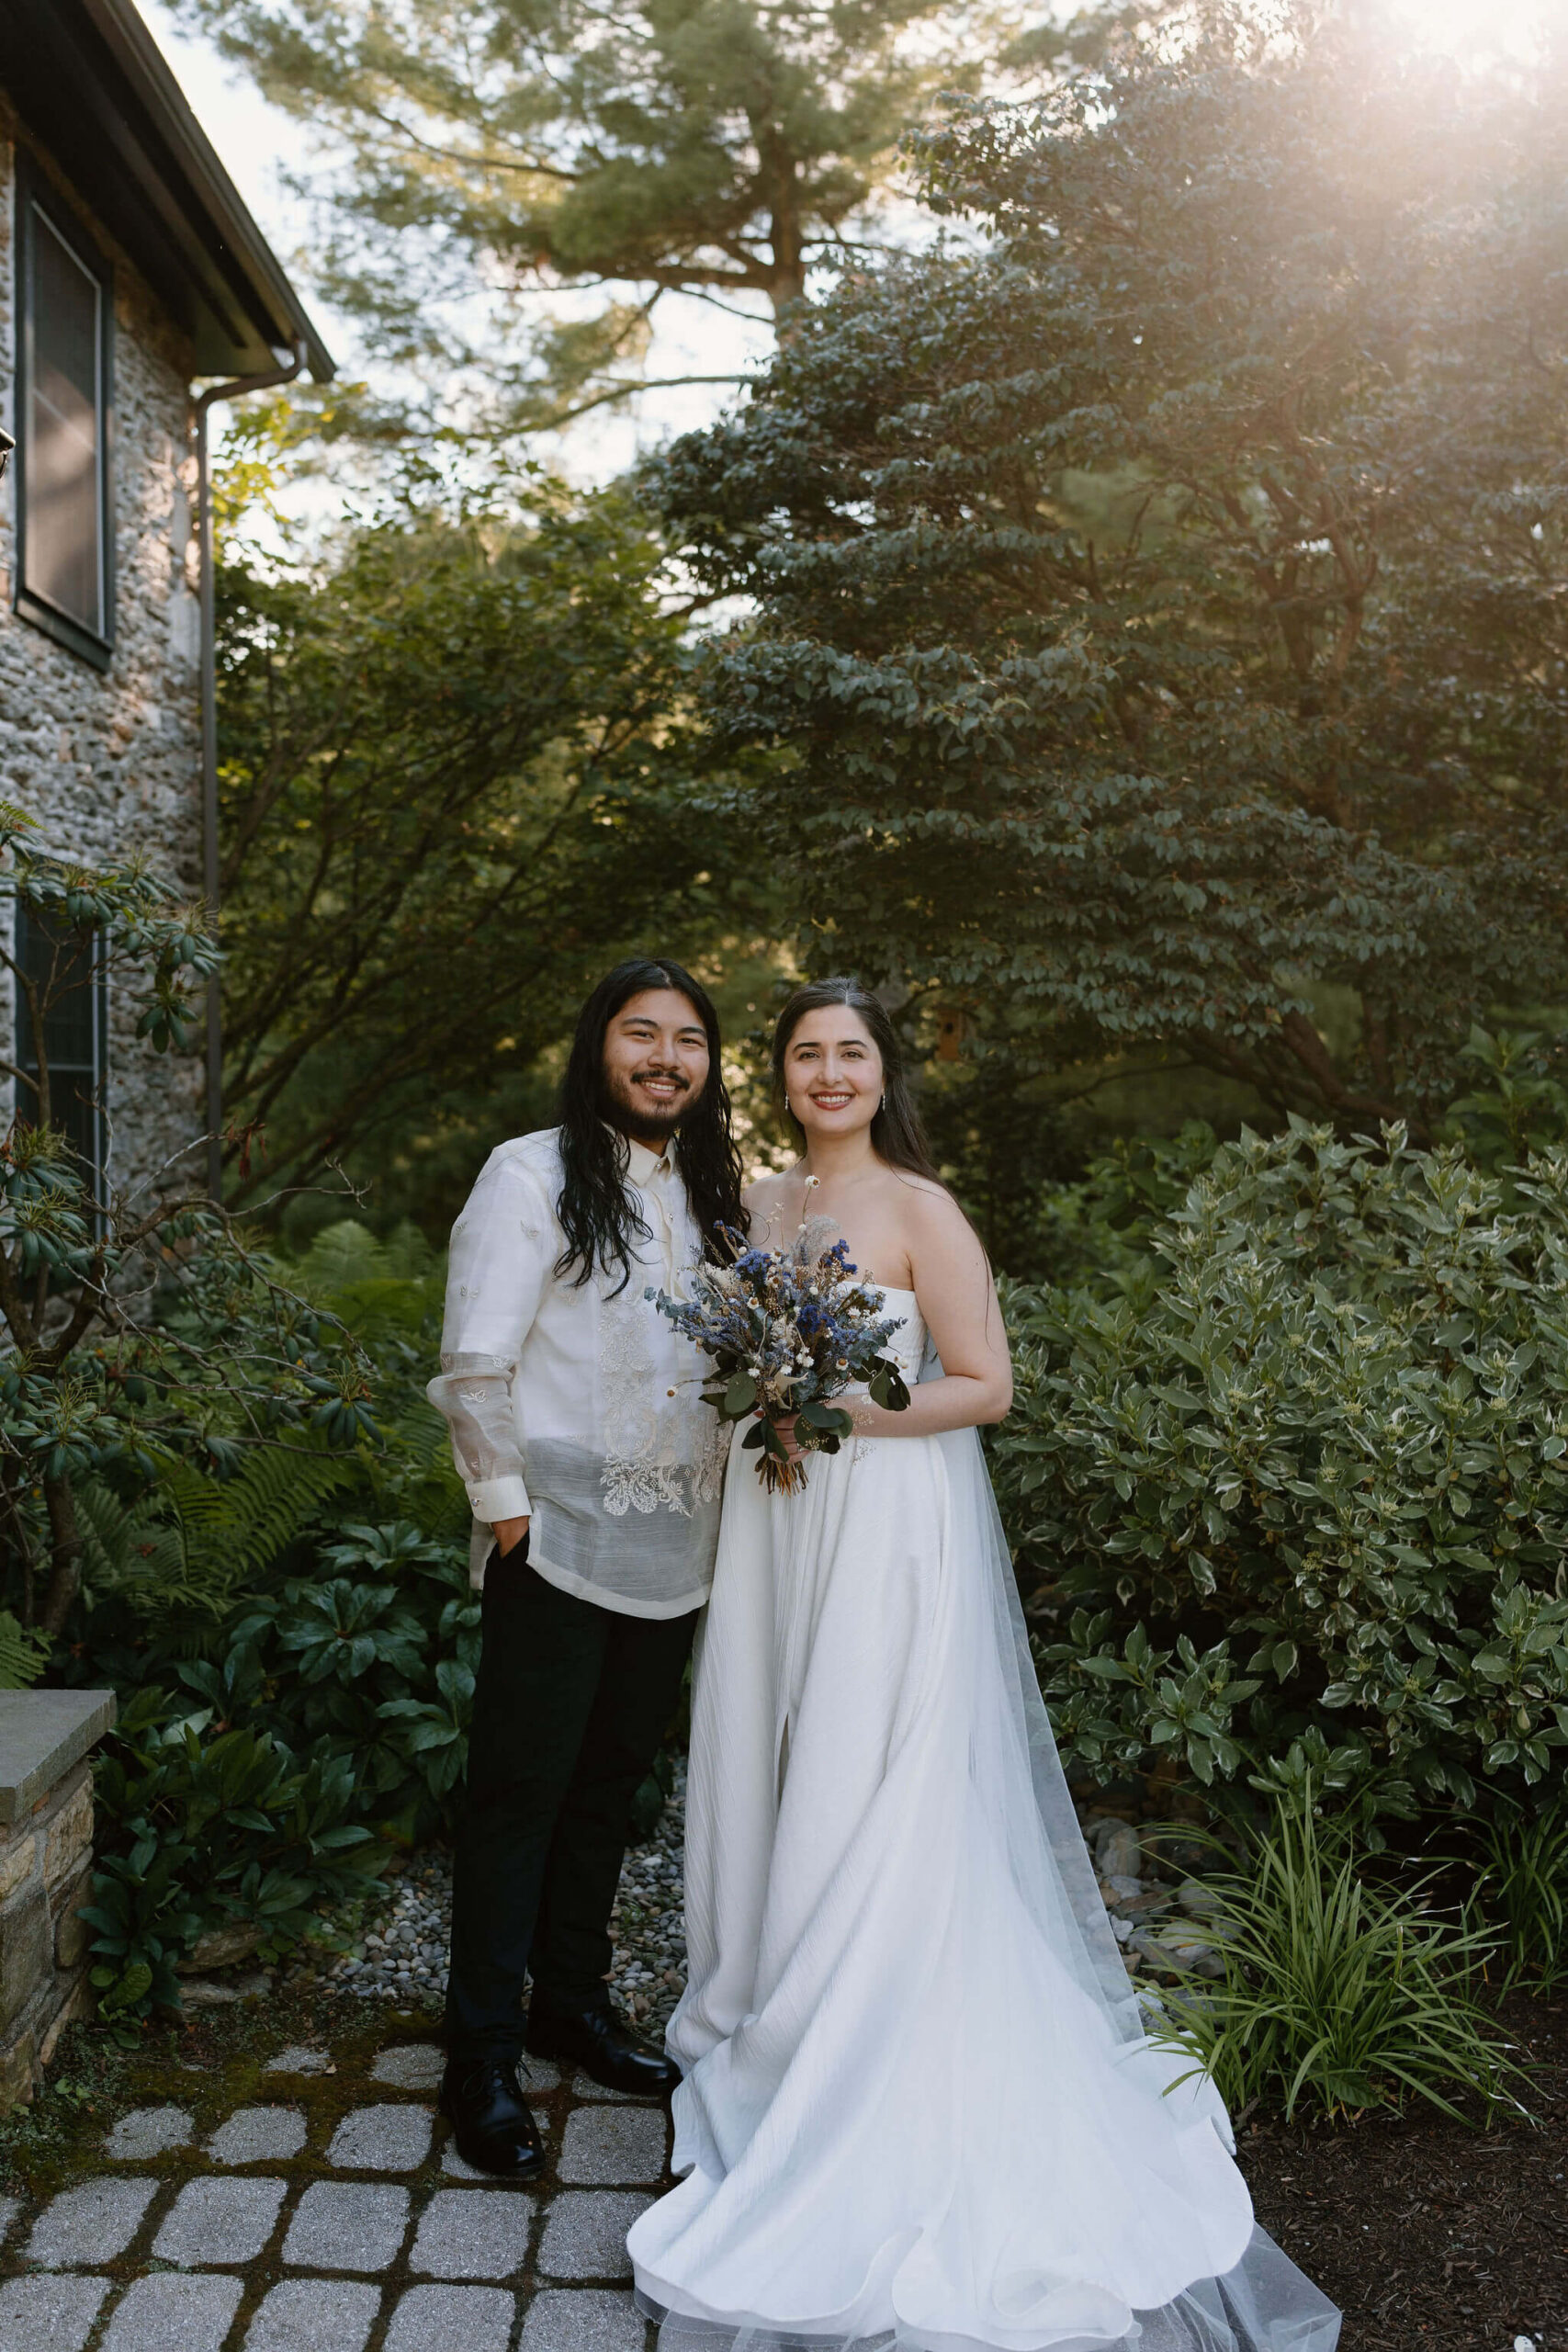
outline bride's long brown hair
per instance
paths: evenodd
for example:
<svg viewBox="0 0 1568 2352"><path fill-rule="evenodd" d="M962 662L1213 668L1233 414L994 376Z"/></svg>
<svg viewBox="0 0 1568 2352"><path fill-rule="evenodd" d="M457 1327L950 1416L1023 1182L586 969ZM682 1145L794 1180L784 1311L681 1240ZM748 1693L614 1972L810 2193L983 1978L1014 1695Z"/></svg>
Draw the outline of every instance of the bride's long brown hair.
<svg viewBox="0 0 1568 2352"><path fill-rule="evenodd" d="M933 1161L908 1083L907 1059L902 1043L882 1001L853 976L839 975L807 983L793 992L779 1015L773 1040L772 1063L776 1095L802 1144L806 1131L787 1106L785 1057L795 1032L806 1015L826 1007L841 1006L855 1012L879 1052L883 1069L885 1102L873 1119L869 1134L873 1148L886 1165L919 1175L947 1189Z"/></svg>

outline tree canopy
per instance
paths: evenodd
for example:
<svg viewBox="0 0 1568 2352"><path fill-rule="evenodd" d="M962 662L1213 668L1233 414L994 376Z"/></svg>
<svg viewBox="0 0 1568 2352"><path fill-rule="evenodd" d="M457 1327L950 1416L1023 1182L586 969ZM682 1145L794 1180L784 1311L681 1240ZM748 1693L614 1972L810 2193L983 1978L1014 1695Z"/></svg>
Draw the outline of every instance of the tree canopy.
<svg viewBox="0 0 1568 2352"><path fill-rule="evenodd" d="M310 1180L345 1158L365 1175L463 1101L479 1102L569 1032L575 1001L606 958L639 943L675 952L712 898L709 871L723 845L690 804L701 760L684 704L682 618L654 594L660 547L624 497L574 496L540 476L502 514L444 499L420 482L347 530L322 559L282 564L232 544L220 580L225 1091L230 1200Z"/></svg>
<svg viewBox="0 0 1568 2352"><path fill-rule="evenodd" d="M964 104L915 143L930 202L979 228L985 242L858 270L790 336L745 407L721 426L673 445L658 486L682 554L710 592L753 597L759 613L715 649L708 705L722 731L785 750L742 814L795 876L813 959L852 960L999 1027L1035 1069L1143 1046L1182 1053L1291 1108L1361 1128L1401 1115L1421 1135L1461 1082L1460 1050L1487 1010L1560 1000L1568 980L1568 810L1564 802L1568 481L1568 71L1560 53L1529 80L1391 56L1361 18L1298 6L1273 26L1210 8L1186 44L1130 42L1034 105Z"/></svg>
<svg viewBox="0 0 1568 2352"><path fill-rule="evenodd" d="M484 289L502 303L525 288L613 285L637 289L593 321L555 322L539 347L512 327L485 356L487 387L511 415L538 413L540 379L582 386L645 338L648 307L671 288L727 300L761 297L775 316L802 294L812 265L855 251L864 212L895 166L899 136L942 86L967 85L996 37L998 0L638 0L606 10L581 0L184 0L183 13L328 141L346 168L330 184L336 230L325 264L331 290L374 323L384 347L406 360L475 356L462 339Z"/></svg>

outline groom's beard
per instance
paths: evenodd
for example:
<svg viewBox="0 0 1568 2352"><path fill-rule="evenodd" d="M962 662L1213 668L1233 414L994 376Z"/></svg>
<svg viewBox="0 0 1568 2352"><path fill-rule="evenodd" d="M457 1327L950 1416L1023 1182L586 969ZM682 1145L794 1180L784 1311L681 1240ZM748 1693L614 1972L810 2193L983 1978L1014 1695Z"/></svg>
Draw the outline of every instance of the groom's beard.
<svg viewBox="0 0 1568 2352"><path fill-rule="evenodd" d="M703 1088L692 1086L679 1071L658 1069L626 1077L618 1072L604 1076L603 1114L608 1123L650 1148L660 1151L702 1098ZM667 1103L651 1099L640 1080L654 1077L674 1085L678 1091Z"/></svg>

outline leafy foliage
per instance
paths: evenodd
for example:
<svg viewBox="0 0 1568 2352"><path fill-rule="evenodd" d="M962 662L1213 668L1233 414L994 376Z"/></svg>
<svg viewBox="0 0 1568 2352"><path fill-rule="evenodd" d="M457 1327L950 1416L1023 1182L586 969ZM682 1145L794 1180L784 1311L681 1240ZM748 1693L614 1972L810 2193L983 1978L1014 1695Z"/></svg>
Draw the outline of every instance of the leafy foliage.
<svg viewBox="0 0 1568 2352"><path fill-rule="evenodd" d="M891 175L899 135L936 89L970 85L1001 12L976 0L955 7L936 0L690 0L674 11L639 1L607 12L566 0L526 10L495 0L456 13L446 0L337 0L305 10L274 0L185 0L184 9L277 101L304 115L347 168L329 184L335 220L324 258L333 297L359 311L384 353L458 379L506 421L549 423L615 392L643 352L651 306L671 288L724 300L760 298L776 313L802 293L811 266L854 245L854 223ZM617 282L641 296L529 337L517 296L534 287ZM497 290L489 334L472 344L476 285Z"/></svg>
<svg viewBox="0 0 1568 2352"><path fill-rule="evenodd" d="M66 1136L64 1089L51 1074L49 1043L75 996L108 970L142 1007L136 1026L150 1053L179 1047L190 1026L193 995L215 968L215 945L167 888L138 865L67 867L36 850L31 819L0 805L0 897L56 943L41 975L3 944L0 956L27 1003L33 1062L13 1071L22 1096L17 1116L0 1146L0 1522L6 1540L6 1596L23 1625L59 1635L77 1598L85 1539L77 1496L81 1481L117 1475L133 1486L181 1459L232 1471L247 1446L293 1436L303 1446L351 1442L363 1431L363 1367L344 1334L280 1287L200 1193L177 1191L188 1172L144 1187L134 1204L77 1151Z"/></svg>
<svg viewBox="0 0 1568 2352"><path fill-rule="evenodd" d="M676 442L653 476L679 549L711 594L752 597L759 613L715 647L707 707L731 741L767 741L785 755L731 810L795 880L803 940L847 939L873 976L966 1013L1021 1073L1157 1049L1247 1085L1268 1103L1367 1134L1397 1117L1426 1141L1463 1083L1466 1036L1499 1007L1560 1003L1568 977L1568 839L1562 793L1564 376L1568 368L1568 84L1559 51L1532 80L1399 57L1381 42L1375 13L1296 6L1273 14L1201 6L1185 40L1134 40L1035 106L964 105L913 143L929 202L969 224L973 242L856 271L794 329L747 405L722 426Z"/></svg>
<svg viewBox="0 0 1568 2352"><path fill-rule="evenodd" d="M686 718L680 615L660 608L653 577L662 554L641 516L616 494L578 499L540 477L499 475L462 493L415 469L320 560L279 564L231 537L220 585L223 875L228 1197L254 1202L344 1157L373 1176L394 1136L401 1146L520 1078L565 1034L586 982L650 924L668 953L710 911L725 844L689 805L700 756Z"/></svg>
<svg viewBox="0 0 1568 2352"><path fill-rule="evenodd" d="M1103 1291L1010 1291L1019 1401L993 1443L999 1498L1022 1557L1051 1576L1056 1624L1042 1643L1042 1674L1063 1747L1093 1775L1148 1770L1222 1793L1227 1785L1285 1789L1314 1770L1321 1789L1361 1792L1374 1811L1411 1814L1418 1804L1473 1806L1479 1781L1517 1791L1543 1782L1568 1743L1568 1155L1535 1160L1514 1180L1515 1206L1455 1149L1421 1154L1393 1130L1382 1148L1295 1121L1283 1137L1226 1145Z"/></svg>
<svg viewBox="0 0 1568 2352"><path fill-rule="evenodd" d="M185 1711L162 1690L149 1688L124 1708L96 1772L100 1862L85 1917L96 1930L94 1979L106 2017L125 2028L153 2005L178 2007L177 1964L205 1930L237 1920L260 1921L274 1951L313 1931L317 1906L362 1889L384 1859L367 1824L349 1818L356 1791L354 1760L344 1754L297 1755L267 1731L227 1726L204 1741L213 1711ZM249 1663L241 1653L230 1690L244 1686Z"/></svg>
<svg viewBox="0 0 1568 2352"><path fill-rule="evenodd" d="M1179 1993L1168 1996L1171 2022L1236 2115L1267 2101L1292 2118L1303 2109L1333 2119L1418 2098L1452 2116L1466 2094L1485 2110L1517 2103L1511 2086L1519 2079L1493 2019L1476 1998L1479 1973L1493 1947L1483 1931L1442 1918L1430 1906L1430 1878L1391 1889L1372 1883L1349 1839L1318 1821L1311 1785L1276 1805L1271 1822L1254 1838L1242 1866L1204 1878L1209 1915L1183 1930L1224 1959L1224 1979L1197 1999Z"/></svg>
<svg viewBox="0 0 1568 2352"><path fill-rule="evenodd" d="M1523 1982L1542 1994L1558 1988L1568 1975L1568 1809L1559 1796L1533 1813L1520 1807L1505 1810L1483 1828L1483 1863L1474 1892L1474 1905L1497 1939L1510 1984Z"/></svg>
<svg viewBox="0 0 1568 2352"><path fill-rule="evenodd" d="M355 1468L346 1456L294 1450L252 1453L231 1479L220 1481L178 1460L165 1462L154 1482L133 1503L125 1503L107 1483L87 1480L78 1489L77 1501L84 1536L84 1580L95 1606L116 1595L131 1600L139 1611L154 1620L177 1618L188 1612L214 1621L229 1613L240 1591L282 1555L315 1518L327 1497L351 1481Z"/></svg>
<svg viewBox="0 0 1568 2352"><path fill-rule="evenodd" d="M50 1645L44 1638L21 1624L11 1611L0 1611L0 1690L25 1689L37 1680L48 1666Z"/></svg>
<svg viewBox="0 0 1568 2352"><path fill-rule="evenodd" d="M441 1280L417 1235L383 1244L346 1220L322 1233L289 1277L325 1324L355 1307L375 1406L345 1453L251 1453L228 1478L162 1457L128 1504L108 1477L84 1483L88 1562L68 1666L73 1679L114 1682L123 1695L119 1733L99 1764L100 1858L90 1917L102 2014L128 2040L152 2007L178 2003L178 1968L208 1931L241 1921L260 1926L264 1955L307 1938L332 1939L333 1916L354 1901L396 1842L430 1836L446 1817L464 1761L479 1638L479 1606L466 1577L467 1512L440 1421L423 1398L423 1382L435 1349Z"/></svg>

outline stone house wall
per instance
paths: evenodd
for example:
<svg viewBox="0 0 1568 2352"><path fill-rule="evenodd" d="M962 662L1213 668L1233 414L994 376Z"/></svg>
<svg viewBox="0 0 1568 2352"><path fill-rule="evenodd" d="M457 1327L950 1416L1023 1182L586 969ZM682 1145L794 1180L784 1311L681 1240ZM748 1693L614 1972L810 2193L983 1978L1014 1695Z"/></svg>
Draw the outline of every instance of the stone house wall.
<svg viewBox="0 0 1568 2352"><path fill-rule="evenodd" d="M0 2112L30 2097L66 2024L93 2007L87 1960L92 1929L81 1912L91 1897L94 1810L91 1749L116 1717L112 1692L74 1690L0 1693Z"/></svg>
<svg viewBox="0 0 1568 2352"><path fill-rule="evenodd" d="M194 466L186 439L192 353L101 217L95 214L24 130L0 93L0 420L17 430L10 413L16 379L16 153L25 144L38 170L59 187L114 266L115 310L113 486L116 587L114 653L104 673L17 616L13 606L14 527L13 482L0 483L0 793L39 820L41 846L91 863L139 852L190 901L202 895L199 621L194 520ZM111 978L108 1007L110 1172L121 1191L132 1191L191 1143L203 1125L200 1055L154 1056L133 1036L140 1006L126 985ZM0 989L0 1036L14 1034L9 987ZM175 1175L202 1179L200 1154L192 1151Z"/></svg>
<svg viewBox="0 0 1568 2352"><path fill-rule="evenodd" d="M90 1898L94 1813L91 1764L84 1759L40 1804L38 1813L0 1844L0 2111L30 2096L66 2023L91 2011L92 2000L85 1972L91 1929L79 1914Z"/></svg>

